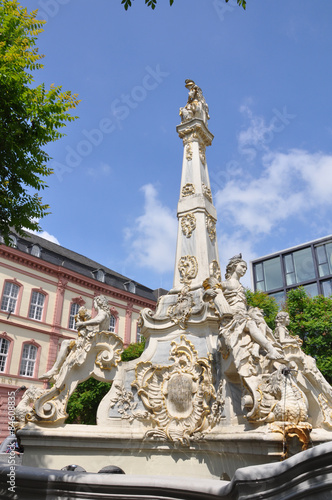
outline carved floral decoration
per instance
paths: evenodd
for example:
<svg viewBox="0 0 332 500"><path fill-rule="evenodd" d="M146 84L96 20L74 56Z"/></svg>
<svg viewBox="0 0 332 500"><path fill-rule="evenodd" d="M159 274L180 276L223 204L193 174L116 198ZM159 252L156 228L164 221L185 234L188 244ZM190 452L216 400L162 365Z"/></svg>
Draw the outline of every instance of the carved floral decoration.
<svg viewBox="0 0 332 500"><path fill-rule="evenodd" d="M207 231L209 235L211 242L212 242L215 240L216 236L216 221L212 216L208 215L207 215L206 219L206 223Z"/></svg>
<svg viewBox="0 0 332 500"><path fill-rule="evenodd" d="M175 441L179 441L183 444L189 444L190 439L196 440L202 438L203 431L211 428L207 417L210 413L210 405L216 396L215 390L212 381L211 358L199 358L193 344L182 334L179 343L171 342L170 358L174 364L167 366L154 365L150 362L141 362L136 365L135 380L131 385L137 389L137 393L149 413L152 420L157 427L147 432L146 437Z"/></svg>
<svg viewBox="0 0 332 500"><path fill-rule="evenodd" d="M184 185L182 189L182 196L185 197L190 195L195 194L195 188L193 184L192 183L188 183Z"/></svg>
<svg viewBox="0 0 332 500"><path fill-rule="evenodd" d="M187 255L187 256L182 257L179 259L178 268L181 277L180 280L181 283L188 284L194 279L195 279L198 273L198 263L196 257Z"/></svg>
<svg viewBox="0 0 332 500"><path fill-rule="evenodd" d="M190 143L189 141L186 145L186 150L185 148L186 153L186 157L187 161L191 161L193 156L192 145L191 141Z"/></svg>
<svg viewBox="0 0 332 500"><path fill-rule="evenodd" d="M194 306L194 301L192 296L189 291L189 286L184 286L178 295L177 302L173 305L168 308L167 314L175 324L179 324L180 328L185 329L187 322L191 315L193 306Z"/></svg>
<svg viewBox="0 0 332 500"><path fill-rule="evenodd" d="M212 196L211 189L208 187L203 183L202 184L202 188L203 194L212 204Z"/></svg>
<svg viewBox="0 0 332 500"><path fill-rule="evenodd" d="M189 213L187 214L181 218L181 226L183 234L188 238L190 238L192 234L196 227L196 219L194 214L193 213Z"/></svg>

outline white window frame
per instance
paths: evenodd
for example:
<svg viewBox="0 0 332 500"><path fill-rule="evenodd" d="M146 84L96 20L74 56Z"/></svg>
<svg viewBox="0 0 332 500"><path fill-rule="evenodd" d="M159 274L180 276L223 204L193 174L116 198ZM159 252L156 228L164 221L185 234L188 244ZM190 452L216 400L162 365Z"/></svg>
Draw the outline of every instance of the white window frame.
<svg viewBox="0 0 332 500"><path fill-rule="evenodd" d="M76 325L75 316L77 315L80 305L76 302L72 302L70 308L70 312L69 319L68 328L72 330L76 330Z"/></svg>
<svg viewBox="0 0 332 500"><path fill-rule="evenodd" d="M28 344L24 344L22 354L20 366L20 376L32 377L34 376L35 364L36 364L38 348L35 345L27 343Z"/></svg>
<svg viewBox="0 0 332 500"><path fill-rule="evenodd" d="M116 322L116 318L115 316L111 314L110 318L110 322L109 331L113 333L115 333Z"/></svg>
<svg viewBox="0 0 332 500"><path fill-rule="evenodd" d="M29 311L29 318L35 320L42 321L45 302L45 294L35 290L33 290L31 296ZM41 297L42 301L40 302Z"/></svg>
<svg viewBox="0 0 332 500"><path fill-rule="evenodd" d="M16 284L9 281L6 281L2 298L1 309L3 311L11 312L15 312L16 307L19 294L19 292L20 286Z"/></svg>
<svg viewBox="0 0 332 500"><path fill-rule="evenodd" d="M9 350L10 345L10 341L2 337L0 337L0 372L2 373L5 371Z"/></svg>

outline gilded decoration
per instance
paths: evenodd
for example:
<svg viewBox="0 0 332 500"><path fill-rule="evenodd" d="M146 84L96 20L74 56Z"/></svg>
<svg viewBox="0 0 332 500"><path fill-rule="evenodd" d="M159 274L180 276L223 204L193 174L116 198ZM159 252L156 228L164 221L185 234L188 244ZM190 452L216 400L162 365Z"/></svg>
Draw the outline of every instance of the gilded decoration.
<svg viewBox="0 0 332 500"><path fill-rule="evenodd" d="M120 415L122 419L125 419L131 422L136 418L140 419L144 419L149 418L149 413L146 411L142 412L136 409L138 403L134 399L134 395L132 391L126 389L122 383L114 382L113 396L110 401L110 408L115 407Z"/></svg>
<svg viewBox="0 0 332 500"><path fill-rule="evenodd" d="M203 182L202 184L202 188L203 194L212 204L212 196L211 189L207 187Z"/></svg>
<svg viewBox="0 0 332 500"><path fill-rule="evenodd" d="M182 196L185 197L190 195L195 194L195 188L193 184L192 183L188 183L184 185L182 189Z"/></svg>
<svg viewBox="0 0 332 500"><path fill-rule="evenodd" d="M198 263L196 257L187 255L187 256L182 257L179 259L178 268L180 275L180 282L186 284L190 284L191 281L196 278L196 277L198 273Z"/></svg>
<svg viewBox="0 0 332 500"><path fill-rule="evenodd" d="M199 148L199 154L201 163L204 165L206 164L206 147L204 145L200 145Z"/></svg>
<svg viewBox="0 0 332 500"><path fill-rule="evenodd" d="M195 346L182 334L179 343L172 341L170 352L170 360L174 362L169 366L153 365L150 361L137 363L135 373L135 380L131 385L137 389L137 393L151 416L156 428L149 430L146 434L147 438L177 441L189 446L190 440L197 440L203 438L203 433L211 429L208 419L211 406L216 396L212 381L211 358L199 358Z"/></svg>
<svg viewBox="0 0 332 500"><path fill-rule="evenodd" d="M186 145L185 149L186 155L186 157L187 161L191 161L193 156L192 145L191 141L190 143L189 141Z"/></svg>
<svg viewBox="0 0 332 500"><path fill-rule="evenodd" d="M178 295L177 302L173 305L168 308L167 314L175 324L179 324L180 328L185 329L187 322L190 317L192 313L192 309L194 305L194 301L192 296L189 291L189 286L184 286Z"/></svg>
<svg viewBox="0 0 332 500"><path fill-rule="evenodd" d="M193 213L189 213L187 214L181 218L181 226L183 234L188 238L190 238L192 234L196 227L196 219L194 214Z"/></svg>
<svg viewBox="0 0 332 500"><path fill-rule="evenodd" d="M207 231L211 241L212 242L215 240L216 236L216 221L212 216L208 215L207 215L206 219L206 223Z"/></svg>

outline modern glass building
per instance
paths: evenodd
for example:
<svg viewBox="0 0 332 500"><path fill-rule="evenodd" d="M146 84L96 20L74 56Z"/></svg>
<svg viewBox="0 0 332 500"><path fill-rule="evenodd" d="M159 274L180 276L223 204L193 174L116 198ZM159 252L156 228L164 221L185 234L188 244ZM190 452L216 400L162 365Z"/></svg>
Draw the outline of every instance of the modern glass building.
<svg viewBox="0 0 332 500"><path fill-rule="evenodd" d="M332 296L332 235L323 238L311 241L304 244L283 250L279 252L262 257L251 262L251 268L252 286L254 290L261 290L276 298L277 302L281 304L285 301L287 291L298 286L303 286L307 293L313 296L321 294L325 296Z"/></svg>

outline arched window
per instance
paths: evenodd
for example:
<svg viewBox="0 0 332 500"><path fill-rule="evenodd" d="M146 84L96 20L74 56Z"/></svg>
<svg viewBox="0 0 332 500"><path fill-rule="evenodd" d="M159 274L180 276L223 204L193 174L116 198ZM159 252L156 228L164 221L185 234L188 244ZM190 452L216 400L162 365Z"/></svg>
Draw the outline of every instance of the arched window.
<svg viewBox="0 0 332 500"><path fill-rule="evenodd" d="M42 320L44 304L45 300L45 294L37 291L32 291L30 306L29 311L29 318L34 319L40 321Z"/></svg>
<svg viewBox="0 0 332 500"><path fill-rule="evenodd" d="M34 244L31 248L31 255L36 257L40 257L41 253L41 249L40 249L39 245Z"/></svg>
<svg viewBox="0 0 332 500"><path fill-rule="evenodd" d="M10 343L9 340L6 339L1 337L0 340L0 372L4 372L5 371L6 363L8 355Z"/></svg>
<svg viewBox="0 0 332 500"><path fill-rule="evenodd" d="M20 286L16 284L6 280L1 304L1 310L15 313Z"/></svg>
<svg viewBox="0 0 332 500"><path fill-rule="evenodd" d="M111 332L115 332L116 323L116 319L115 316L111 315L110 318L110 324L109 331Z"/></svg>
<svg viewBox="0 0 332 500"><path fill-rule="evenodd" d="M21 361L20 368L20 375L22 376L33 377L34 375L35 365L37 357L37 352L38 350L36 346L32 344L24 344Z"/></svg>
<svg viewBox="0 0 332 500"><path fill-rule="evenodd" d="M69 322L69 329L73 329L74 330L76 329L75 324L75 317L77 314L80 306L79 303L73 302L71 305L70 309Z"/></svg>

